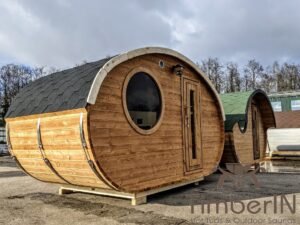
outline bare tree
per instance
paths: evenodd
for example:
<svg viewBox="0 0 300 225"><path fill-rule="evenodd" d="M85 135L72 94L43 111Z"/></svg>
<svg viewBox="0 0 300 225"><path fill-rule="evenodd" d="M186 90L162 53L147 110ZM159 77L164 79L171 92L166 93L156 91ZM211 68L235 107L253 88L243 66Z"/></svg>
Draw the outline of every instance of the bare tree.
<svg viewBox="0 0 300 225"><path fill-rule="evenodd" d="M44 69L43 67L39 67L33 68L27 66L21 65L12 64L8 64L3 66L0 68L0 90L2 113L3 117L5 115L8 109L13 97L18 93L20 89L32 81L44 75Z"/></svg>
<svg viewBox="0 0 300 225"><path fill-rule="evenodd" d="M284 64L280 66L277 62L274 62L273 66L274 76L276 80L277 87L277 91L283 91L296 90L300 88L300 65L285 63Z"/></svg>
<svg viewBox="0 0 300 225"><path fill-rule="evenodd" d="M235 63L230 62L227 64L226 71L226 88L226 92L236 92L241 90L241 82L240 75L238 67L239 66Z"/></svg>
<svg viewBox="0 0 300 225"><path fill-rule="evenodd" d="M253 90L257 88L257 84L262 75L263 70L264 71L263 67L260 63L253 59L251 61L250 59L244 69L245 88L246 92L247 91L252 89Z"/></svg>
<svg viewBox="0 0 300 225"><path fill-rule="evenodd" d="M281 71L282 74L285 80L285 90L296 90L297 86L298 88L299 80L299 70L297 65L293 64L284 63L282 66Z"/></svg>
<svg viewBox="0 0 300 225"><path fill-rule="evenodd" d="M206 60L202 61L201 66L201 68L206 74L212 82L214 85L218 93L221 93L222 91L224 78L223 76L224 74L222 69L223 67L219 61L218 58L209 58Z"/></svg>
<svg viewBox="0 0 300 225"><path fill-rule="evenodd" d="M273 72L271 68L269 67L267 67L266 72L262 73L261 75L261 79L259 85L258 83L258 87L268 93L277 91L276 90L276 77Z"/></svg>

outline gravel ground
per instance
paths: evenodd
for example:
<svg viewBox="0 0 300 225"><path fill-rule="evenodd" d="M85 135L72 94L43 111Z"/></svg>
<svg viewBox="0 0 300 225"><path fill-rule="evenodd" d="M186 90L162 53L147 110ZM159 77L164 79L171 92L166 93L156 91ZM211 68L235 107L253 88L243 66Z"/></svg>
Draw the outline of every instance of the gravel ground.
<svg viewBox="0 0 300 225"><path fill-rule="evenodd" d="M43 183L35 180L20 171L9 157L0 157L0 224L8 225L13 224L21 225L40 224L68 224L72 225L83 224L99 224L103 225L124 224L178 224L182 225L195 224L300 224L300 174L278 174L262 173L257 175L262 188L255 188L250 181L240 188L236 189L230 181L226 182L222 189L215 189L220 174L214 174L208 177L197 186L190 185L154 195L149 197L147 205L131 206L130 201L122 199L77 193L62 196L58 196L58 185ZM274 199L273 195L283 195L287 195L287 200L291 203L295 195L296 212L292 213L286 205L281 212L274 213L272 208L268 208L265 214L263 210L255 215L246 210L240 214L231 212L229 201L235 201L236 209L240 209L241 203L248 207L251 201L256 200L261 204ZM211 205L211 212L201 212L201 205ZM216 203L220 203L220 211L216 214ZM225 213L226 207L224 202L228 202L229 213Z"/></svg>

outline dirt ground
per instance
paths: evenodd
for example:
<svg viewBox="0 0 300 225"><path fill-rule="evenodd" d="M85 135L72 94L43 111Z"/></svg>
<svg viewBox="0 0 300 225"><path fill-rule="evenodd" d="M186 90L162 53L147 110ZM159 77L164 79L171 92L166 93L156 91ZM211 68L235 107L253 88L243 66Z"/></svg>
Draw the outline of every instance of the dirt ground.
<svg viewBox="0 0 300 225"><path fill-rule="evenodd" d="M214 174L208 177L197 186L190 185L154 195L149 197L147 205L131 206L129 200L77 193L62 196L58 196L59 185L43 183L35 180L20 171L9 157L0 157L0 224L8 225L55 224L73 225L82 224L99 224L103 225L124 224L178 224L182 225L195 224L291 224L300 224L300 174L261 173L256 176L261 184L261 188L255 188L251 181L240 188L235 188L231 181L227 181L222 189L215 189L220 174ZM275 213L272 204L266 206L266 212L263 212L265 202L274 200L274 195L283 195L287 197L281 214L281 207ZM242 211L242 205L251 210L254 204L260 204L261 208L260 213L254 214L247 210ZM291 211L288 202L292 205L293 198L295 198L295 212ZM210 205L210 213L206 211L202 212L202 205L206 207ZM230 208L231 201L234 201L235 211ZM219 214L215 211L219 202ZM258 203L250 202L254 200Z"/></svg>

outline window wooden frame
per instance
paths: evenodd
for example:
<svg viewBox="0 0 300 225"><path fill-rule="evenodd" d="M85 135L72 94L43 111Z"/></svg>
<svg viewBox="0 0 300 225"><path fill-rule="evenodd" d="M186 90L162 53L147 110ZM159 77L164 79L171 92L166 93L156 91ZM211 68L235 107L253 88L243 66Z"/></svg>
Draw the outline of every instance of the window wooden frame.
<svg viewBox="0 0 300 225"><path fill-rule="evenodd" d="M187 175L197 172L203 169L203 157L202 134L202 122L201 124L202 115L201 86L199 80L195 80L188 77L183 76L181 79L182 106L182 121L183 141L184 163L184 174ZM195 85L198 93L198 100L194 102L196 104L195 108L198 108L196 122L197 126L196 137L197 153L198 157L196 159L192 159L189 150L189 146L187 122L188 122L186 116L187 111L186 104L189 100L187 93L188 88L187 84Z"/></svg>
<svg viewBox="0 0 300 225"><path fill-rule="evenodd" d="M165 108L164 96L162 88L157 78L154 74L155 74L151 69L143 67L136 67L129 72L126 77L123 85L122 96L122 101L124 112L126 116L127 120L133 129L137 132L143 135L148 135L152 134L158 130L163 120L163 119ZM139 72L143 72L145 73L153 79L158 88L160 93L161 103L161 109L159 118L155 125L151 129L147 130L145 130L139 127L132 119L130 115L129 111L127 107L127 101L126 96L128 84L132 77Z"/></svg>

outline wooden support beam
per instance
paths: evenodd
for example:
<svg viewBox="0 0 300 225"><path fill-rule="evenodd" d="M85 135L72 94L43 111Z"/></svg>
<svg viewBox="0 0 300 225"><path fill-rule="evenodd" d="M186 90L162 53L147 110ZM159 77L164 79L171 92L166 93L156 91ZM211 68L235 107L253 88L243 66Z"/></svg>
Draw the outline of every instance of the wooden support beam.
<svg viewBox="0 0 300 225"><path fill-rule="evenodd" d="M147 203L147 196L157 193L169 190L175 188L194 183L195 184L199 184L199 181L203 180L203 176L194 180L186 181L185 182L177 183L162 187L142 192L136 193L129 193L117 191L110 189L95 188L70 185L65 184L59 188L59 195L69 194L75 192L87 193L105 196L109 196L114 197L129 199L131 200L131 204L134 206Z"/></svg>
<svg viewBox="0 0 300 225"><path fill-rule="evenodd" d="M145 197L139 197L135 198L137 197L131 199L131 205L135 206L138 205L144 204L147 203L147 196L143 196Z"/></svg>
<svg viewBox="0 0 300 225"><path fill-rule="evenodd" d="M59 190L59 195L61 195L73 193L73 191L68 189L66 189L62 187L60 187Z"/></svg>

